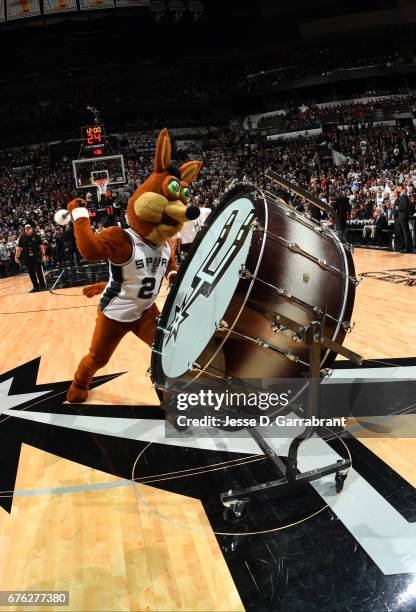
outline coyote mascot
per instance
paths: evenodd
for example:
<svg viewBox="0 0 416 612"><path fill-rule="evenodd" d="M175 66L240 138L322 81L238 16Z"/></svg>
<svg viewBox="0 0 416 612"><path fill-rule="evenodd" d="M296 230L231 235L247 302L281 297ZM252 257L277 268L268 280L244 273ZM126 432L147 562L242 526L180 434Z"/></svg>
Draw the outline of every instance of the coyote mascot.
<svg viewBox="0 0 416 612"><path fill-rule="evenodd" d="M67 208L72 217L77 246L82 256L89 261L107 259L109 263L109 281L86 287L83 293L89 297L101 293L96 323L89 353L80 361L66 399L73 404L87 401L90 382L97 370L105 366L124 335L131 331L146 344L151 345L156 331L156 321L159 311L155 303L164 277L168 278L177 271L172 237L181 231L184 222L199 217L199 208L189 205L191 194L189 185L197 176L202 165L201 161L189 161L178 167L171 164L171 144L168 132L165 128L158 137L153 172L136 190L129 200L127 210L128 230L117 227L107 228L96 234L92 232L85 200L78 198L70 202Z"/></svg>

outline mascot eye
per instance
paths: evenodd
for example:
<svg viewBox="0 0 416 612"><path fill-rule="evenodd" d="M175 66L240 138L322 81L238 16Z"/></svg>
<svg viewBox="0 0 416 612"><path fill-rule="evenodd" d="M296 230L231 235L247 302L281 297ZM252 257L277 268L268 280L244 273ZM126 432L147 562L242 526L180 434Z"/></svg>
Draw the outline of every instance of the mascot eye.
<svg viewBox="0 0 416 612"><path fill-rule="evenodd" d="M184 200L187 202L191 199L191 192L189 188L190 187L184 187L182 191L182 195Z"/></svg>
<svg viewBox="0 0 416 612"><path fill-rule="evenodd" d="M169 182L168 187L169 192L176 197L177 196L179 195L180 189L180 185L178 181L177 180L173 180Z"/></svg>

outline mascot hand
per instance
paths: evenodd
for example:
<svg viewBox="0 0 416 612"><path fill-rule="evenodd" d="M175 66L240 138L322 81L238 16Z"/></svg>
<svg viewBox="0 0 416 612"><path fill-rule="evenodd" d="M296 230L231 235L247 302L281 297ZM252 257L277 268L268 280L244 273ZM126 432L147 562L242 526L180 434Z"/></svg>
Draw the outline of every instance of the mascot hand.
<svg viewBox="0 0 416 612"><path fill-rule="evenodd" d="M87 206L87 202L84 199L80 198L76 198L70 202L67 206L67 210L70 212L72 212L75 208L80 207L85 207Z"/></svg>
<svg viewBox="0 0 416 612"><path fill-rule="evenodd" d="M173 270L168 273L167 278L170 287L172 285L176 278L177 272L176 270Z"/></svg>

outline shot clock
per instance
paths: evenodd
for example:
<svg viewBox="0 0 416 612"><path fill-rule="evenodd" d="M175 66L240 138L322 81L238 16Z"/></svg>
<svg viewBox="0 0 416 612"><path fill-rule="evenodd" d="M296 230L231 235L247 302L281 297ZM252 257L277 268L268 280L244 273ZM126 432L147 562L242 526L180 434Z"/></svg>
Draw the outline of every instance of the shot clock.
<svg viewBox="0 0 416 612"><path fill-rule="evenodd" d="M95 124L97 125L81 127L81 132L83 144L83 152L89 152L93 156L100 156L105 154L106 140L104 126Z"/></svg>

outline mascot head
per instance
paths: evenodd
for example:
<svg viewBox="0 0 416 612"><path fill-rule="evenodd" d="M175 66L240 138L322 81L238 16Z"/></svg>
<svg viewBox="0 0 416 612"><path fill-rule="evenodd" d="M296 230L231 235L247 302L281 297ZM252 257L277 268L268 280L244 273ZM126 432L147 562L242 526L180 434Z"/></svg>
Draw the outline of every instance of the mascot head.
<svg viewBox="0 0 416 612"><path fill-rule="evenodd" d="M201 161L190 161L185 163L178 168L171 164L171 141L166 127L160 134L157 141L153 173L138 187L129 200L127 211L128 223L133 230L147 240L156 245L160 244L172 237L181 230L185 221L195 219L200 215L198 207L190 206L191 194L189 185L197 176L202 165Z"/></svg>

